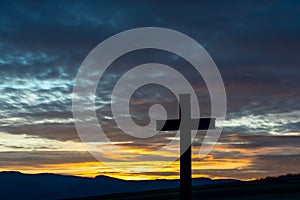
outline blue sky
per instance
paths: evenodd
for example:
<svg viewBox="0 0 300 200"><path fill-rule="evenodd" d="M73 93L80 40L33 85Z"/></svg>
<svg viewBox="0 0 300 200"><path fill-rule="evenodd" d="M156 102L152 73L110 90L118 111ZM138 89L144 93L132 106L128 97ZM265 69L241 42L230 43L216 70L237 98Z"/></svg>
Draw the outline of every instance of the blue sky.
<svg viewBox="0 0 300 200"><path fill-rule="evenodd" d="M215 160L216 169L196 167L201 163L196 160L195 174L217 177L251 178L299 171L300 113L300 70L299 66L300 38L300 3L296 1L223 1L8 1L2 1L0 8L0 122L0 169L39 172L43 170L52 172L82 175L91 175L86 172L61 170L68 164L73 165L85 162L97 162L83 149L73 123L71 96L75 77L80 65L88 53L97 45L108 37L125 30L139 27L154 26L169 28L185 33L203 45L218 66L223 78L227 94L228 112L223 133L218 144L206 161ZM131 57L125 56L113 64L111 73L117 75L132 66L150 61L157 61L175 66L188 66L183 59L175 59L173 54L157 51L140 51ZM122 145L126 148L149 150L155 149L157 145L149 145L149 141L138 141L125 137L111 125L107 129L111 138ZM98 91L98 102L107 100L106 94L111 90L110 85L116 81L108 75L105 88ZM114 175L112 171L87 167L88 170L95 171L92 175L99 174ZM178 174L178 169L171 171L152 173L153 177ZM108 110L98 112L100 121L111 116ZM195 76L186 71L195 88L203 86L205 95L205 86L197 85ZM164 136L152 139L162 144L169 139ZM227 167L226 163L242 162L244 165ZM137 172L145 177L150 174ZM47 164L56 166L46 168ZM145 99L150 100L145 92ZM203 100L204 105L209 102Z"/></svg>

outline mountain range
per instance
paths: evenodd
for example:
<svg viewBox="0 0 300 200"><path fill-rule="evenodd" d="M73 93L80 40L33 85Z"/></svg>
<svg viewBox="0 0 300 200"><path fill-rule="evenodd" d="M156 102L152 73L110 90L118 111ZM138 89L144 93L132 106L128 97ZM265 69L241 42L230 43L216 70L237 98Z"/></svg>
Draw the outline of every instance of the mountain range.
<svg viewBox="0 0 300 200"><path fill-rule="evenodd" d="M94 178L89 178L73 176L52 174L25 174L18 172L0 172L0 199L3 200L20 200L18 199L45 200L60 199L73 198L102 195L133 192L156 190L162 189L175 188L179 188L179 180L154 180L132 181L123 180L104 176L98 176ZM233 182L238 182L238 180L226 179L212 180L208 178L198 178L193 180L193 186L197 186Z"/></svg>

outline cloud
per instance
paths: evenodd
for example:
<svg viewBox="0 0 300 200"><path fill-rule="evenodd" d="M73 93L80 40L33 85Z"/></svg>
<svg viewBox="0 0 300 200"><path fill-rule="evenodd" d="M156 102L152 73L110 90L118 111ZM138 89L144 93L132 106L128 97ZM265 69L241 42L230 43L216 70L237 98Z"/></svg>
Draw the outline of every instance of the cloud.
<svg viewBox="0 0 300 200"><path fill-rule="evenodd" d="M40 164L51 162L55 164L73 162L94 161L91 157L82 152L77 156L71 153L68 148L77 148L80 142L72 120L72 92L76 74L82 61L93 48L108 37L128 29L146 26L158 26L178 30L190 36L202 44L216 63L222 75L226 87L228 102L228 113L223 135L213 154L215 159L230 158L229 163L245 159L245 165L230 169L208 170L198 169L194 171L199 175L205 173L210 175L247 178L263 175L268 172L275 174L296 170L293 166L299 166L298 161L299 115L299 77L300 25L297 7L299 3L290 1L283 3L279 1L261 3L261 1L225 3L221 1L217 3L193 1L184 2L180 1L145 1L117 2L104 1L85 4L79 1L65 2L51 1L47 2L27 1L2 1L0 8L0 94L0 130L6 134L0 138L1 163L5 162L9 165L29 165L31 161ZM168 52L148 50L127 53L112 64L98 88L96 98L96 107L99 120L103 123L110 139L114 142L129 142L118 144L128 151L140 149L146 152L152 151L173 139L174 133L161 134L151 139L141 140L124 135L114 124L110 108L110 95L114 85L123 73L135 66L150 62L157 62L169 65L185 74L197 92L202 112L210 113L210 103L208 93L203 81L185 60ZM149 121L147 109L154 103L163 103L168 107L176 106L176 99L164 89L155 88L157 96L153 95L153 89L145 87L136 92L131 102L132 110L138 123L145 124ZM285 162L286 166L283 170L276 169L276 162ZM198 135L199 140L195 145L196 154L203 137ZM159 174L173 176L170 171ZM169 117L176 117L178 113L171 113ZM86 99L95 97L79 97ZM91 78L98 74L91 74ZM87 87L90 80L86 80Z"/></svg>

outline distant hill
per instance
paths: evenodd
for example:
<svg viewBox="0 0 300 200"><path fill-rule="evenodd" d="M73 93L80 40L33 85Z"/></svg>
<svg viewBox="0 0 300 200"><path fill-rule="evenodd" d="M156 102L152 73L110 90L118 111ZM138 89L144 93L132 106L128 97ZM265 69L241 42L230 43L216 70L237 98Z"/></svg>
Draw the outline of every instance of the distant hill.
<svg viewBox="0 0 300 200"><path fill-rule="evenodd" d="M286 176L274 177L266 177L268 178L253 181L237 182L222 183L211 185L193 186L193 199L218 200L300 200L300 175L284 175ZM172 189L165 189L159 190L138 192L128 193L89 197L76 199L77 200L146 200L166 200L164 199L173 200L178 200L179 194L179 188L174 188Z"/></svg>
<svg viewBox="0 0 300 200"><path fill-rule="evenodd" d="M125 193L152 190L157 190L167 188L179 188L179 180L164 180L142 181L127 181L103 176L99 176L95 178L88 178L51 174L23 174L19 172L0 172L0 200L16 200L25 199L36 200L34 199L44 200L61 199L104 195L120 193ZM198 179L193 179L193 186L199 186L204 185L225 183L234 182L239 182L236 180L213 180L206 178L200 178Z"/></svg>

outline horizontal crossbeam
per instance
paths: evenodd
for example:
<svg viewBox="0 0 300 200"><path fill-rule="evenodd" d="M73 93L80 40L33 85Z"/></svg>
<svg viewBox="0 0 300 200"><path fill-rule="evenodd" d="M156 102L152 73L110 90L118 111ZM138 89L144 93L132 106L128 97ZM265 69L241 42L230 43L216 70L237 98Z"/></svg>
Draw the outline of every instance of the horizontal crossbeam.
<svg viewBox="0 0 300 200"><path fill-rule="evenodd" d="M175 131L179 130L180 124L180 119L171 119L167 120L156 120L156 130L159 131ZM198 128L195 130L204 130L215 129L215 118L201 118L199 119L191 119L194 120L198 120Z"/></svg>

